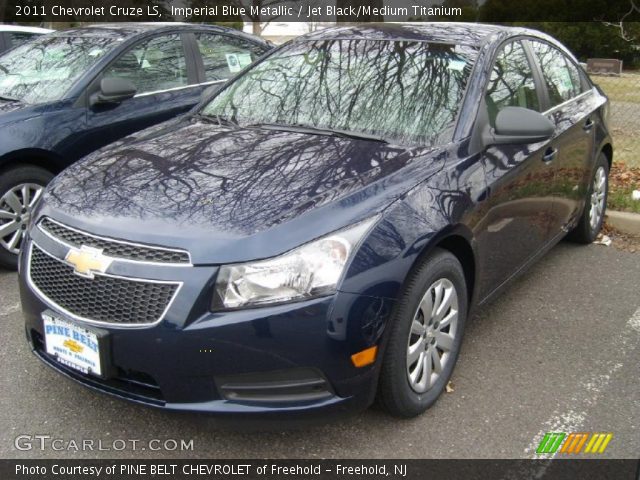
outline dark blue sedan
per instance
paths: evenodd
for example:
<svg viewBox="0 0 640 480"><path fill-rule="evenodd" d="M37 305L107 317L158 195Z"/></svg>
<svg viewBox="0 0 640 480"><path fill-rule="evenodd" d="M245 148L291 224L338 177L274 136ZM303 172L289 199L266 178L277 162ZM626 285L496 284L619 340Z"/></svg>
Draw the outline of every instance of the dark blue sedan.
<svg viewBox="0 0 640 480"><path fill-rule="evenodd" d="M592 242L602 226L613 149L607 127L608 101L565 48L547 35L525 29L463 24L385 25L328 29L301 37L269 53L189 115L145 130L82 160L58 176L47 190L34 215L20 263L20 283L27 338L35 354L51 368L91 388L155 407L242 416L283 414L289 417L366 408L376 397L391 414L406 417L418 415L436 401L452 375L471 308L485 303L567 234L578 242Z"/></svg>
<svg viewBox="0 0 640 480"><path fill-rule="evenodd" d="M16 48L0 57L0 265L15 267L24 231L44 186L60 171L83 156L122 137L185 112L196 104L205 88L225 81L251 63L271 47L263 40L227 28L180 24L104 24L50 34Z"/></svg>

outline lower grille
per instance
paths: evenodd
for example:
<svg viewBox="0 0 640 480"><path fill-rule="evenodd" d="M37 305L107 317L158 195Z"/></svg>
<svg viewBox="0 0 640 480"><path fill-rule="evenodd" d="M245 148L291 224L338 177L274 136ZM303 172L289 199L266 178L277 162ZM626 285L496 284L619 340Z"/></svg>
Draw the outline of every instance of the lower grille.
<svg viewBox="0 0 640 480"><path fill-rule="evenodd" d="M216 383L223 397L233 401L258 404L293 402L301 403L315 401L332 397L333 393L328 381L320 372L310 368L292 368L294 369L236 375L232 377L216 377Z"/></svg>
<svg viewBox="0 0 640 480"><path fill-rule="evenodd" d="M46 299L71 314L86 320L118 324L132 324L136 325L155 323L161 319L177 291L178 283L161 283L101 275L97 275L92 279L81 277L74 273L74 268L47 254L36 245L32 243L29 270L29 275L32 283Z"/></svg>

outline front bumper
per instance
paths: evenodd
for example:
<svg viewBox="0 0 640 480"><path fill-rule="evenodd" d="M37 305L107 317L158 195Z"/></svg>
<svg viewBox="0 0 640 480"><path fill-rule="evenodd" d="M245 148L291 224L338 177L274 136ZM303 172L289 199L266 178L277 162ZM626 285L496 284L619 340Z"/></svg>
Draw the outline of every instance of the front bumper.
<svg viewBox="0 0 640 480"><path fill-rule="evenodd" d="M27 337L34 352L42 361L64 375L91 388L142 404L173 410L194 411L224 414L245 414L303 416L364 409L373 402L380 361L358 369L351 363L351 355L380 342L391 307L391 300L340 292L330 296L282 305L226 312L209 312L208 307L217 267L162 268L155 266L143 267L127 264L119 268L135 269L138 277L168 279L174 274L183 286L162 320L157 324L132 328L103 324L93 327L105 332L108 338L109 377L102 379L81 373L56 361L45 349L42 313L48 310L62 318L82 324L82 320L71 318L34 289L28 277L28 257L21 259L20 287Z"/></svg>

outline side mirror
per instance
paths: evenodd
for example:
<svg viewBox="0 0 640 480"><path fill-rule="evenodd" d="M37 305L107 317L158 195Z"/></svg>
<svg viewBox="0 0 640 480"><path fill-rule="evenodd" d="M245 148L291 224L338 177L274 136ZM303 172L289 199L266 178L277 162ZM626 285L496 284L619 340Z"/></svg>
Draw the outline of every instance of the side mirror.
<svg viewBox="0 0 640 480"><path fill-rule="evenodd" d="M555 130L554 124L545 116L535 111L520 107L504 107L497 115L495 123L495 129L487 127L482 134L484 146L506 144L525 144L534 143L550 139L553 135Z"/></svg>
<svg viewBox="0 0 640 480"><path fill-rule="evenodd" d="M221 82L211 85L203 90L200 96L200 101L203 102L208 100L219 90L224 86L225 82Z"/></svg>
<svg viewBox="0 0 640 480"><path fill-rule="evenodd" d="M101 104L118 103L133 97L136 93L137 90L134 84L125 79L116 77L106 77L101 80L100 85L100 90L91 95L90 101L91 105Z"/></svg>

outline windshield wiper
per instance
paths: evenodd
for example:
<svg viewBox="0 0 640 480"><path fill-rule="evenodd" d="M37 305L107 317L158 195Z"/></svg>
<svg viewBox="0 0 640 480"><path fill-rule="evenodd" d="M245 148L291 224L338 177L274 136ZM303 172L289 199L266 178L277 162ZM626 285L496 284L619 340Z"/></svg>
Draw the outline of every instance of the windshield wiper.
<svg viewBox="0 0 640 480"><path fill-rule="evenodd" d="M220 115L206 115L201 113L197 113L193 116L200 120L209 123L213 123L221 126L225 125L229 126L239 127L238 123L231 118Z"/></svg>
<svg viewBox="0 0 640 480"><path fill-rule="evenodd" d="M20 102L21 100L17 98L15 98L0 94L0 100L9 101Z"/></svg>
<svg viewBox="0 0 640 480"><path fill-rule="evenodd" d="M292 124L288 125L273 123L257 123L246 125L246 127L266 128L268 129L288 131L299 133L308 133L312 134L332 136L365 140L374 141L382 143L391 143L386 139L379 136L358 132L332 128L323 128L299 124Z"/></svg>

